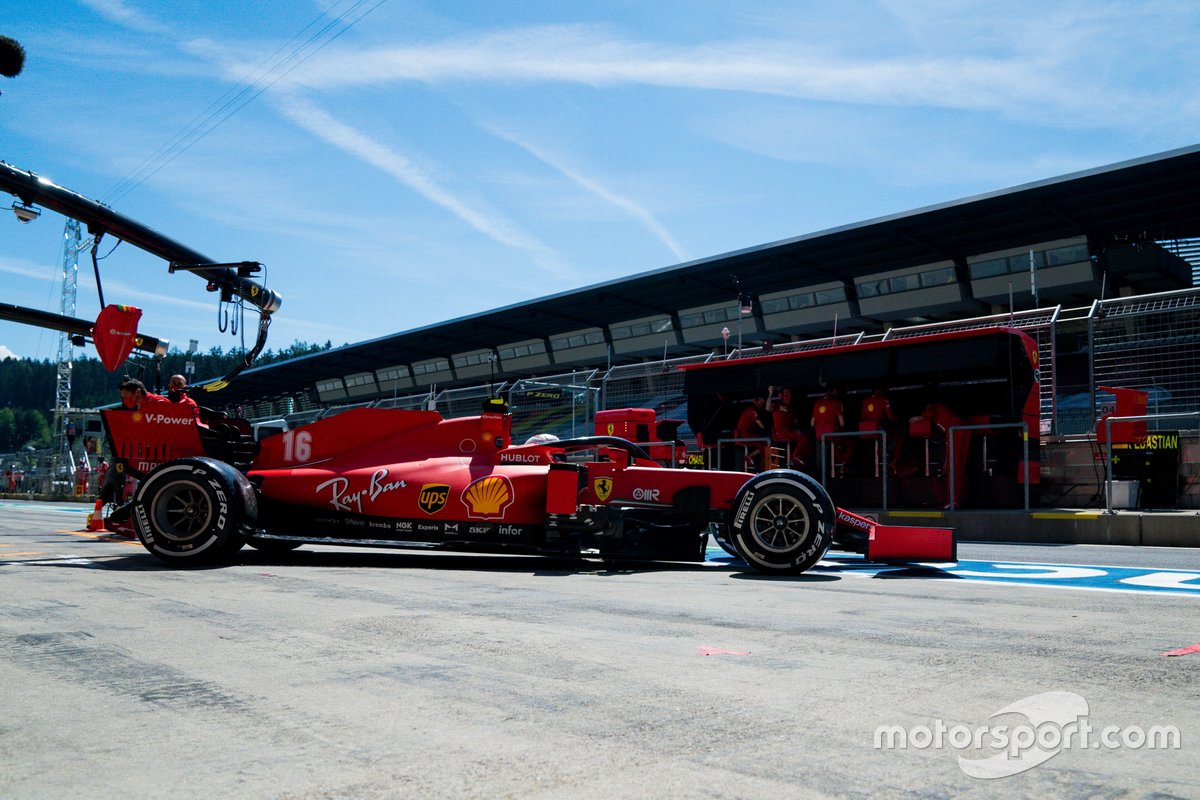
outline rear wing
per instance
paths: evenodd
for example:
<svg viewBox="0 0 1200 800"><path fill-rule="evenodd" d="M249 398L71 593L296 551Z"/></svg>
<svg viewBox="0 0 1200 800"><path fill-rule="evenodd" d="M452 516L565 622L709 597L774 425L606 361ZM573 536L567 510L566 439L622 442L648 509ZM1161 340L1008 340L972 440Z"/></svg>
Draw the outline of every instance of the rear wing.
<svg viewBox="0 0 1200 800"><path fill-rule="evenodd" d="M140 479L162 463L180 458L207 455L199 432L200 424L191 405L161 402L146 403L143 409L132 411L123 408L105 410L101 412L110 447L119 470Z"/></svg>

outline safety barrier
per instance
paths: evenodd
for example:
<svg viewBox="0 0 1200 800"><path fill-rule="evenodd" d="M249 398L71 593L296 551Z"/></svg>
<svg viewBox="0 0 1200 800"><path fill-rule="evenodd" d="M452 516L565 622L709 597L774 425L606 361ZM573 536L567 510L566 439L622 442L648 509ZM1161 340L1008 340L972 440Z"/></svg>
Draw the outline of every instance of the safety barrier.
<svg viewBox="0 0 1200 800"><path fill-rule="evenodd" d="M1104 421L1106 438L1105 447L1105 466L1106 474L1105 481L1106 513L1111 514L1115 513L1113 507L1112 441L1112 427L1114 423L1128 422L1178 420L1185 419L1194 420L1196 427L1200 427L1200 412L1190 412L1192 413L1162 414L1119 417L1109 416Z"/></svg>

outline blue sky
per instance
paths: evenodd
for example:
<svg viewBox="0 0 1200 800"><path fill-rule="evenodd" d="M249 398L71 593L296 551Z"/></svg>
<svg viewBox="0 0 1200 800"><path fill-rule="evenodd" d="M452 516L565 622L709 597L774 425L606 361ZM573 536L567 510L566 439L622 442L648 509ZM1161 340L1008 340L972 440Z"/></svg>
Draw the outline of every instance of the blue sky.
<svg viewBox="0 0 1200 800"><path fill-rule="evenodd" d="M1130 2L847 0L843 2L475 2L391 0L300 0L255 4L222 0L42 0L0 5L0 33L23 43L28 59L20 77L0 80L0 159L99 200L219 261L254 260L267 264L266 282L285 298L267 343L354 342L704 257L1194 144L1200 124L1200 18L1193 0ZM123 245L101 263L105 300L143 307L142 331L182 346L231 347L240 339L218 331L216 300L193 275L168 275L165 263ZM0 301L57 312L63 219L49 212L28 226L0 217ZM54 359L58 334L0 321L0 353ZM83 255L77 316L92 319L99 309L89 258ZM154 156L197 125L207 131L167 161Z"/></svg>

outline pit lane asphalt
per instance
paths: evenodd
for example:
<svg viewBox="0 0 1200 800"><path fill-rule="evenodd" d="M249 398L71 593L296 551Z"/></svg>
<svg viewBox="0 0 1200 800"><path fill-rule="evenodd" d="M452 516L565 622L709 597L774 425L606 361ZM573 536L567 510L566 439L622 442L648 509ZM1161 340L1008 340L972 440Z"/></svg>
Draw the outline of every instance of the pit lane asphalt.
<svg viewBox="0 0 1200 800"><path fill-rule="evenodd" d="M167 569L133 542L83 532L83 507L5 503L0 515L0 797L91 797L599 797L1030 796L1083 797L1198 797L1200 652L1165 657L1200 642L1199 554L1195 550L962 544L956 568L884 569L833 558L805 577L759 577L714 551L707 565L611 565L555 559L310 548L280 558L245 550L233 566L199 570ZM1082 696L1094 726L1178 728L1181 748L1066 749L1030 770L994 781L971 778L958 763L994 752L952 747L876 748L873 734L883 725L915 730L1021 721L1000 709L1046 691ZM1174 574L1174 590L1134 584L1086 585L1072 569L1118 576Z"/></svg>

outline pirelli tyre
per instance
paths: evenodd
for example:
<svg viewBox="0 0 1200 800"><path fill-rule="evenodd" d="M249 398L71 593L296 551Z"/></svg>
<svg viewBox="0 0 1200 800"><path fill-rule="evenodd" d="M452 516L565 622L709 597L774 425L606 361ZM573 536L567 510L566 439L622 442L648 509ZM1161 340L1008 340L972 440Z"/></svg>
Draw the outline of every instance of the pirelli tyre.
<svg viewBox="0 0 1200 800"><path fill-rule="evenodd" d="M241 524L256 519L257 505L254 490L246 477L228 464L208 458L188 458L168 462L155 469L140 485L135 496L132 515L136 534L147 550L164 561L179 565L206 564L227 560L244 545Z"/></svg>
<svg viewBox="0 0 1200 800"><path fill-rule="evenodd" d="M729 536L739 556L758 571L776 574L799 574L809 569L822 558L830 546L834 530L835 508L824 488L813 478L805 474L789 470L773 470L756 475L745 484L736 496L729 525Z"/></svg>

